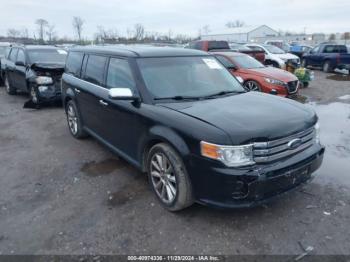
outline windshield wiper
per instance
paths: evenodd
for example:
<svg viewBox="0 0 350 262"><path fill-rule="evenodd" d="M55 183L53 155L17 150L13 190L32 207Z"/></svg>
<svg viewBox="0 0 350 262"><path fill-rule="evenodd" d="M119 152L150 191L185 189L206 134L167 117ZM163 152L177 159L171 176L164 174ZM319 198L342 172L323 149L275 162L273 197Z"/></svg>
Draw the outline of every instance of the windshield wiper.
<svg viewBox="0 0 350 262"><path fill-rule="evenodd" d="M171 97L155 97L154 100L196 100L200 99L200 97L188 96L173 96Z"/></svg>
<svg viewBox="0 0 350 262"><path fill-rule="evenodd" d="M218 96L224 96L222 95L232 94L245 93L245 91L223 91L216 93L206 96L202 97L202 98L206 99L210 98L214 98Z"/></svg>

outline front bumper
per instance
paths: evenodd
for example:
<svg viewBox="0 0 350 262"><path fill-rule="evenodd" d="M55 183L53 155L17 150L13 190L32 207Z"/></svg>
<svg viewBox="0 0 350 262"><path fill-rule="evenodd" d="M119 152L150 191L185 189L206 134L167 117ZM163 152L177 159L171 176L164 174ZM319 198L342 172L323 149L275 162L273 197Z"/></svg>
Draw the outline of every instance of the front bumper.
<svg viewBox="0 0 350 262"><path fill-rule="evenodd" d="M273 163L241 168L224 168L214 161L196 156L192 156L189 170L196 199L200 204L222 208L245 208L260 205L284 193L296 188L302 184L312 179L312 173L318 169L323 161L324 147L320 145L314 145L309 148L297 154L286 159Z"/></svg>
<svg viewBox="0 0 350 262"><path fill-rule="evenodd" d="M38 94L40 102L60 101L61 101L62 97L61 92L61 88L59 83L56 83L56 84L48 86L49 88L48 90L40 92L39 86L37 87L38 91Z"/></svg>

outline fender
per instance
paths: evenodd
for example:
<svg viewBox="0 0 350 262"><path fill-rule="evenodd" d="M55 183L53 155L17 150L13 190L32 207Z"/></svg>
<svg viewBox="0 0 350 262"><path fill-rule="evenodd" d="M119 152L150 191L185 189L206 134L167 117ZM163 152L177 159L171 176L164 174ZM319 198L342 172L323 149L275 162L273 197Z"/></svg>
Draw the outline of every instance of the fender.
<svg viewBox="0 0 350 262"><path fill-rule="evenodd" d="M188 146L180 135L176 133L173 129L164 126L156 125L151 128L148 132L148 134L145 134L140 140L138 152L139 152L139 158L141 165L143 171L145 171L145 161L146 151L149 147L153 146L153 142L157 141L158 142L165 142L169 144L180 154L183 159L190 154L190 150Z"/></svg>

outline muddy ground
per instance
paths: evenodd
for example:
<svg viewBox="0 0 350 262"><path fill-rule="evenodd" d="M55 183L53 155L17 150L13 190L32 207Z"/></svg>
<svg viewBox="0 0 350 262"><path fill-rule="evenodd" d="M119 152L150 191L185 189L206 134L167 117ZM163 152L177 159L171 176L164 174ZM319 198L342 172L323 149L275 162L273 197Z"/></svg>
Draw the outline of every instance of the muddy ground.
<svg viewBox="0 0 350 262"><path fill-rule="evenodd" d="M62 108L54 107L39 110L21 109L27 98L23 96L9 96L0 87L0 254L209 254L301 254L301 245L314 247L313 254L350 254L350 82L326 79L326 74L315 71L315 81L306 89L301 91L319 114L321 126L321 138L327 148L323 165L314 180L297 191L265 206L252 209L223 211L195 205L179 213L169 213L159 205L149 189L145 176L92 139L77 141L69 133Z"/></svg>

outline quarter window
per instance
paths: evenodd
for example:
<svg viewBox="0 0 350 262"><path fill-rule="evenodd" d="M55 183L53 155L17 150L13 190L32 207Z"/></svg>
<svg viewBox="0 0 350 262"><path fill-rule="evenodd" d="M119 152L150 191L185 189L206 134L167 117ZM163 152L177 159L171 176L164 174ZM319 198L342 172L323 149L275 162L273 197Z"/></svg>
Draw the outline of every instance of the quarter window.
<svg viewBox="0 0 350 262"><path fill-rule="evenodd" d="M89 55L86 67L84 79L85 80L92 83L97 85L101 85L103 84L104 74L105 65L107 60L107 57L100 56L94 55Z"/></svg>
<svg viewBox="0 0 350 262"><path fill-rule="evenodd" d="M18 52L17 58L17 62L21 62L25 63L25 56L24 51L20 49Z"/></svg>
<svg viewBox="0 0 350 262"><path fill-rule="evenodd" d="M135 84L131 71L128 61L123 59L111 58L109 64L107 76L107 88L128 88L133 89L135 86Z"/></svg>
<svg viewBox="0 0 350 262"><path fill-rule="evenodd" d="M83 61L84 54L79 52L70 52L68 56L66 65L65 72L73 75L77 77L80 77L81 68L82 64L82 59Z"/></svg>

